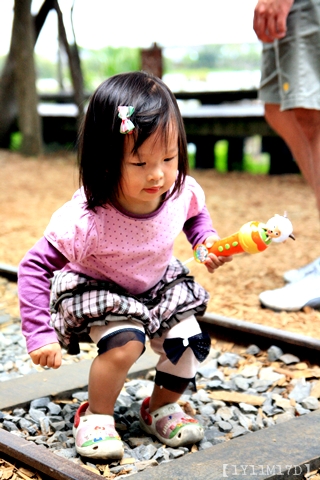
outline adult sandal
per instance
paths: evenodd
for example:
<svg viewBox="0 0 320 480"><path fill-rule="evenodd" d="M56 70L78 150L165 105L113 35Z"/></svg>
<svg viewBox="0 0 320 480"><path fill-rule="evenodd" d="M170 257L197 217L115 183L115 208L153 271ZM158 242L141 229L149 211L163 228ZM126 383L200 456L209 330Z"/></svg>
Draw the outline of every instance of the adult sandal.
<svg viewBox="0 0 320 480"><path fill-rule="evenodd" d="M84 415L89 405L87 401L78 408L75 416L73 429L73 433L75 440L76 449L79 455L92 458L105 459L122 459L124 451L122 442L120 437L115 429L114 418L110 415L94 414Z"/></svg>
<svg viewBox="0 0 320 480"><path fill-rule="evenodd" d="M172 403L164 406L151 413L149 411L150 396L143 401L140 411L140 424L142 429L148 433L155 436L164 444L171 447L177 447L188 444L193 444L199 442L204 437L204 429L195 419L184 412L178 404Z"/></svg>

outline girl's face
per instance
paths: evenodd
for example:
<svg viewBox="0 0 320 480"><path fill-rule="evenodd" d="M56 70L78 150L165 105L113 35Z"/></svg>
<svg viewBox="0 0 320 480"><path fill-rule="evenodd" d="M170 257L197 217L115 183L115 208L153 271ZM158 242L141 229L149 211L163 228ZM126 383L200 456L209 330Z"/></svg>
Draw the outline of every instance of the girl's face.
<svg viewBox="0 0 320 480"><path fill-rule="evenodd" d="M117 200L122 207L131 213L146 214L153 212L159 207L163 195L169 190L176 180L178 165L178 137L176 129L172 126L169 131L167 142L161 136L156 133L150 136L141 146L136 154L131 153L135 142L132 135L126 135L124 146L123 169L119 192Z"/></svg>

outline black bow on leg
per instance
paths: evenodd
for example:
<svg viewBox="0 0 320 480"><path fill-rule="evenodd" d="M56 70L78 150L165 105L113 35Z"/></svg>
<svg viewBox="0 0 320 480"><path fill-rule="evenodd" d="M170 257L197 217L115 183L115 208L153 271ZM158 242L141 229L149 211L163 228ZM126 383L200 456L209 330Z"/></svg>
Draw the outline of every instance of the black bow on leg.
<svg viewBox="0 0 320 480"><path fill-rule="evenodd" d="M201 362L206 358L209 353L210 349L211 342L209 334L206 331L188 338L181 338L179 337L166 339L163 344L163 347L168 358L175 366L183 354L188 347L190 347L198 361Z"/></svg>

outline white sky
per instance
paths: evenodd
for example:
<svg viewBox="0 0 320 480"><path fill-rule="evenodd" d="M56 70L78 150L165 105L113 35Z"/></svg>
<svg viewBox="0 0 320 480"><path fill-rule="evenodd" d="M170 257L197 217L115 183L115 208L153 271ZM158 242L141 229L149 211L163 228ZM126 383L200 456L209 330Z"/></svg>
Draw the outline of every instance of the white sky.
<svg viewBox="0 0 320 480"><path fill-rule="evenodd" d="M153 42L157 42L160 46L167 46L178 47L218 43L254 43L258 42L252 27L253 11L257 0L129 0L74 0L74 25L77 42L80 46L92 49L97 49L109 46L124 46L149 47ZM57 24L55 12L51 12L47 19L36 45L36 52L50 58L55 58L57 49ZM0 0L0 55L5 54L8 50L10 42L14 0ZM66 27L70 25L70 8L73 0L60 0L60 7L64 11ZM32 11L36 13L44 0L32 0Z"/></svg>

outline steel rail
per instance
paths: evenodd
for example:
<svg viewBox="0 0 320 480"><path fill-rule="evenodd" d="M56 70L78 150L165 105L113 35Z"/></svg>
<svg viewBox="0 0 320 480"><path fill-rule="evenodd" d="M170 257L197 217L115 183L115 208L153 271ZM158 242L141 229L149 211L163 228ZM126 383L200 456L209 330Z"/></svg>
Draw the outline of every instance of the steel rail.
<svg viewBox="0 0 320 480"><path fill-rule="evenodd" d="M260 337L264 339L272 340L302 348L309 349L315 351L320 352L320 339L316 339L296 333L267 326L253 323L243 320L227 317L214 313L208 313L198 319L202 322L208 324L214 329L211 331L216 331L220 328L229 335L233 335L235 332L251 336Z"/></svg>
<svg viewBox="0 0 320 480"><path fill-rule="evenodd" d="M4 264L0 264L0 276L7 278L9 280L13 281L17 281L18 271L18 269L19 268Z"/></svg>

